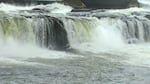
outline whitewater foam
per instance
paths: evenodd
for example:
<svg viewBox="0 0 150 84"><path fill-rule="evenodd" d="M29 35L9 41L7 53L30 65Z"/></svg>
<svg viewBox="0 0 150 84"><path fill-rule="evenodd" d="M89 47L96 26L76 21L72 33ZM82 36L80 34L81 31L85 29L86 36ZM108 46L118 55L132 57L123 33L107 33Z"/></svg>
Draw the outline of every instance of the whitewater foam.
<svg viewBox="0 0 150 84"><path fill-rule="evenodd" d="M9 13L19 13L21 11L25 11L35 9L39 9L47 11L49 11L49 13L64 14L64 15L71 11L72 9L72 7L63 5L64 4L56 3L45 5L36 5L22 6L11 5L11 4L0 3L0 11L6 12Z"/></svg>
<svg viewBox="0 0 150 84"><path fill-rule="evenodd" d="M138 0L138 1L141 5L142 7L147 8L149 9L150 7L150 1L148 0Z"/></svg>
<svg viewBox="0 0 150 84"><path fill-rule="evenodd" d="M74 57L82 57L78 55L74 55L70 53L68 53L64 51L59 51L51 50L39 47L36 45L35 45L28 43L21 43L17 41L12 38L8 38L10 39L4 40L6 41L0 40L0 63L5 64L5 63L8 64L20 64L18 63L27 65L34 64L41 64L39 63L33 62L33 63L27 60L34 59L61 59L59 58L68 59Z"/></svg>

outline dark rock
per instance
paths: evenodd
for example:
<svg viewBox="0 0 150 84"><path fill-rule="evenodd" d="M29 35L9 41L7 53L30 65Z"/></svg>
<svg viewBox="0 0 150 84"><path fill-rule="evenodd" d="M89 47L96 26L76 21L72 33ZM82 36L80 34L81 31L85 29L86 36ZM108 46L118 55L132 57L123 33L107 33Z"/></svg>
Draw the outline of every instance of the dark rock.
<svg viewBox="0 0 150 84"><path fill-rule="evenodd" d="M43 13L47 13L51 11L45 9L39 8L34 8L29 12L34 12Z"/></svg>
<svg viewBox="0 0 150 84"><path fill-rule="evenodd" d="M138 0L130 0L129 7L139 7L140 6Z"/></svg>
<svg viewBox="0 0 150 84"><path fill-rule="evenodd" d="M145 15L146 18L150 19L150 15Z"/></svg>
<svg viewBox="0 0 150 84"><path fill-rule="evenodd" d="M69 5L75 8L82 8L86 6L80 1L82 0L63 0L66 5Z"/></svg>
<svg viewBox="0 0 150 84"><path fill-rule="evenodd" d="M99 8L112 9L125 8L131 7L129 6L131 5L135 5L137 2L137 0L110 0L112 1L108 0L82 0L83 3L89 8Z"/></svg>

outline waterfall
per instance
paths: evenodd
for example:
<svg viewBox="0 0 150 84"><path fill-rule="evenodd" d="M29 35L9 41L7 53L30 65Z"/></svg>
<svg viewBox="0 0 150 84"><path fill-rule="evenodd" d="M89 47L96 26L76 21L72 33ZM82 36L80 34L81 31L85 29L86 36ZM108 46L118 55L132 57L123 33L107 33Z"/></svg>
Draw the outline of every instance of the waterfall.
<svg viewBox="0 0 150 84"><path fill-rule="evenodd" d="M33 30L31 26L31 24L32 24L30 20L23 17L15 16L10 16L6 14L2 15L1 13L0 20L0 31L1 29L0 34L1 39L5 40L7 38L12 38L19 41L24 42L30 42L28 41L34 42L34 35Z"/></svg>
<svg viewBox="0 0 150 84"><path fill-rule="evenodd" d="M2 10L7 6L5 6L0 9L1 10L0 17L0 34L1 40L5 41L9 38L13 38L13 39L23 43L29 43L45 48L52 49L56 49L60 50L65 49L70 47L73 48L80 46L81 47L85 46L106 47L120 46L125 44L150 42L150 24L149 15L148 11L144 12L146 14L140 14L140 11L135 11L131 10L127 13L123 13L124 10L117 12L119 10L114 11L100 10L96 10L85 13L85 16L79 14L78 17L72 13L73 14L67 14L62 13L59 15L57 10L61 10L56 8L58 7L56 6L51 5L48 5L44 6L33 6L26 8L29 10L25 10L25 8L20 8L14 9L16 8L12 6L8 6L14 8L6 11ZM61 7L63 7L62 4ZM70 8L67 9L70 10ZM16 13L13 12L15 11ZM56 13L57 15L54 14Z"/></svg>
<svg viewBox="0 0 150 84"><path fill-rule="evenodd" d="M15 40L19 41L23 43L28 43L37 44L39 46L44 47L50 49L64 49L69 47L67 36L67 34L64 28L64 26L62 22L58 19L53 17L47 16L35 16L28 18L30 17L16 16L2 15L0 18L0 36L3 41L7 40L9 38L13 38Z"/></svg>
<svg viewBox="0 0 150 84"><path fill-rule="evenodd" d="M150 37L150 24L149 26L150 21L148 19L144 18L136 17L131 18L124 19L122 20L126 23L126 27L125 27L123 32L125 37L128 41L128 43L135 42L149 42L150 40L149 35Z"/></svg>
<svg viewBox="0 0 150 84"><path fill-rule="evenodd" d="M65 31L64 26L62 22L58 19L53 17L47 16L42 16L42 15L38 17L33 17L32 22L33 20L33 29L35 33L37 42L41 47L43 47L51 49L64 49L69 47L69 46L66 30Z"/></svg>
<svg viewBox="0 0 150 84"><path fill-rule="evenodd" d="M140 8L116 9L76 9L70 12L71 7L60 4L39 5L35 6L27 6L23 7L5 4L3 2L0 6L0 84L66 84L127 84L131 83L136 84L145 84L150 83L150 75L149 77L150 69L150 12L148 9Z"/></svg>
<svg viewBox="0 0 150 84"><path fill-rule="evenodd" d="M102 47L102 46L106 47L119 46L126 44L137 43L141 43L150 42L150 20L147 18L143 16L133 15L127 15L119 13L115 14L106 12L106 14L102 14L94 15L94 17L74 17L64 18L63 21L64 25L65 23L65 28L68 34L68 38L71 46L78 46L83 44L84 45L90 46L93 45L97 47Z"/></svg>
<svg viewBox="0 0 150 84"><path fill-rule="evenodd" d="M97 22L96 19L90 18L92 19L88 18L79 18L65 17L67 18L63 18L62 20L65 26L65 28L68 34L68 39L71 46L77 46L83 43L88 42L91 40L92 36L92 34L95 32L92 32L96 26Z"/></svg>
<svg viewBox="0 0 150 84"><path fill-rule="evenodd" d="M70 45L73 48L80 45L93 46L93 45L98 47L105 46L109 46L107 47L114 46L120 46L124 44L150 42L150 21L148 18L140 16L130 16L118 14L119 16L108 15L107 17L102 15L90 17L64 17L54 17L46 15L42 15L24 16L20 15L16 16L12 16L5 14L6 15L3 14L0 18L0 31L1 29L0 35L1 39L5 40L6 38L10 38L10 37L21 42L26 43L31 43L39 46L44 48L53 49L64 49L69 48Z"/></svg>

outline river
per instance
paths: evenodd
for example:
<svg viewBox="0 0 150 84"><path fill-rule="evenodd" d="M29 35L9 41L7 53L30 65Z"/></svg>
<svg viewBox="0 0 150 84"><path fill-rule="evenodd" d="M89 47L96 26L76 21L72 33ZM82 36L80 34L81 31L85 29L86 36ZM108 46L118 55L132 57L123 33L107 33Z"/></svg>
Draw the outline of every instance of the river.
<svg viewBox="0 0 150 84"><path fill-rule="evenodd" d="M0 72L0 84L150 84L150 42L150 14L149 7L121 9L100 9L81 12L71 12L72 7L56 3L47 5L27 6L17 6L1 3L0 6Z"/></svg>

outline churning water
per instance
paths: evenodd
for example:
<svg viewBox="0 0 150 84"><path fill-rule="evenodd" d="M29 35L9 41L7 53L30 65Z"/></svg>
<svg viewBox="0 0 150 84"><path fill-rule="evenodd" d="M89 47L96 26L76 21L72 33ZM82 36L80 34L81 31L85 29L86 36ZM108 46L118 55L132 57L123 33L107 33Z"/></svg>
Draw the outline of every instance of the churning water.
<svg viewBox="0 0 150 84"><path fill-rule="evenodd" d="M149 9L145 8L133 8L118 10L107 10L101 9L93 10L86 12L71 12L72 8L71 7L56 3L47 5L42 5L22 7L1 3L0 6L0 84L149 84L150 82L150 28L150 13Z"/></svg>

